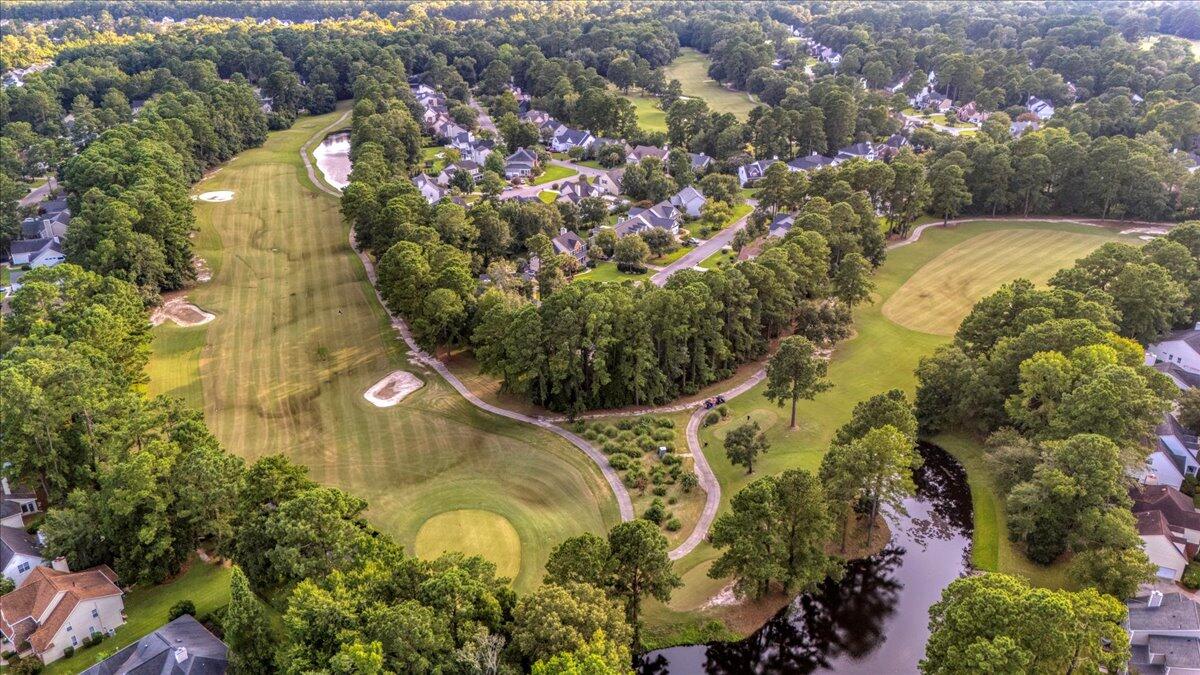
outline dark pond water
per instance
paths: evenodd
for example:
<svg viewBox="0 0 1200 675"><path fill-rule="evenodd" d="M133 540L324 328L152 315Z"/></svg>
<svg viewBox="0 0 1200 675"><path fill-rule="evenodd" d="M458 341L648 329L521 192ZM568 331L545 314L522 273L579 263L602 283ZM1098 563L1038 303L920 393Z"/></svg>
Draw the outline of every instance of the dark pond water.
<svg viewBox="0 0 1200 675"><path fill-rule="evenodd" d="M350 152L350 132L338 132L328 136L313 151L317 166L329 184L340 189L348 186L351 169Z"/></svg>
<svg viewBox="0 0 1200 675"><path fill-rule="evenodd" d="M928 637L928 608L939 599L944 587L968 570L973 523L969 488L962 467L939 447L923 444L920 449L926 463L914 474L918 494L904 503L907 514L894 514L892 521L893 537L888 547L875 556L849 564L842 582L827 582L815 592L797 597L757 632L742 641L675 647L643 654L638 667L643 675L698 673L915 673Z"/></svg>

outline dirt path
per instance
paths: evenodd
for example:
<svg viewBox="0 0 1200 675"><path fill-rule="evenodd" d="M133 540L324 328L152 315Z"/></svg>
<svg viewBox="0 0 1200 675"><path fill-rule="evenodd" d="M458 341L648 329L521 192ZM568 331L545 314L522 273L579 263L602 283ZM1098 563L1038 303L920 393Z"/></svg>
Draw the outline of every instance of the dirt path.
<svg viewBox="0 0 1200 675"><path fill-rule="evenodd" d="M605 455L579 436L544 419L533 417L490 404L482 400L467 388L442 362L426 352L417 344L404 320L388 311L376 286L376 272L368 255L358 249L352 231L348 242L361 261L380 304L388 312L392 325L410 349L412 360L433 369L462 396L478 408L503 417L545 429L562 437L584 452L599 468L610 486L617 501L622 521L632 520L634 516L632 501L617 471L610 466ZM301 156L310 180L319 189L334 197L340 197L340 192L318 180L307 151L311 141L301 148ZM347 113L313 138L321 138L332 128L341 123L350 112Z"/></svg>

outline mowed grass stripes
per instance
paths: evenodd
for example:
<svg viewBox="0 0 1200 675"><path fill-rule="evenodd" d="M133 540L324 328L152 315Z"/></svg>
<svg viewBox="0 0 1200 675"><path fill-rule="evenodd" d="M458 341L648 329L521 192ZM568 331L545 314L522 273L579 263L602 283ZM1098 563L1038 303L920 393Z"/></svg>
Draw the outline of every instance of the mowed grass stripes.
<svg viewBox="0 0 1200 675"><path fill-rule="evenodd" d="M946 251L922 267L887 300L882 309L884 316L897 324L915 331L936 335L951 336L976 302L1002 285L1022 277L1041 286L1056 273L1115 237L1098 229L1093 233L1008 229L981 234Z"/></svg>
<svg viewBox="0 0 1200 675"><path fill-rule="evenodd" d="M317 191L307 180L299 155L301 144L342 115L338 113L299 120L291 130L273 133L263 147L243 153L195 188L195 192L233 190L232 202L195 203L200 229L195 241L198 253L213 267L213 280L192 290L189 298L218 317L199 329L157 328L150 391L180 396L203 407L208 424L227 449L251 461L269 453L286 453L309 467L314 478L369 500L371 521L411 549L424 522L449 510L470 509L494 513L516 530L520 543L491 553L500 566L517 570L516 587L526 589L537 584L550 549L563 539L586 531L601 532L618 520L613 496L596 468L579 451L552 434L478 411L432 373L410 364L348 243L348 228L340 216L337 200ZM361 397L371 385L397 368L415 372L427 385L397 406L380 409ZM479 539L511 540L492 533L478 533ZM481 527L500 521L476 518Z"/></svg>

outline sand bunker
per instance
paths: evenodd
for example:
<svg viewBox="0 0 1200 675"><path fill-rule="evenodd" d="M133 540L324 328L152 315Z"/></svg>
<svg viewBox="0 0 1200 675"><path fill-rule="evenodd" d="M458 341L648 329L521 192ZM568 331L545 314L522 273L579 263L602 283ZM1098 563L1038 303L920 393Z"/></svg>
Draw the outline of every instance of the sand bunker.
<svg viewBox="0 0 1200 675"><path fill-rule="evenodd" d="M409 394L417 390L423 386L423 382L413 374L406 371L399 370L391 373L378 382L364 393L364 397L376 407L388 407L396 405Z"/></svg>
<svg viewBox="0 0 1200 675"><path fill-rule="evenodd" d="M1146 235L1156 235L1160 236L1168 233L1169 229L1161 227L1136 227L1127 229L1121 231L1120 234L1125 235L1133 234ZM1144 239L1147 237L1138 237Z"/></svg>
<svg viewBox="0 0 1200 675"><path fill-rule="evenodd" d="M234 195L234 191L225 190L220 191L214 191L203 193L198 196L199 200L207 202L224 202L231 201Z"/></svg>
<svg viewBox="0 0 1200 675"><path fill-rule="evenodd" d="M212 276L212 272L207 263L203 258L194 255L193 260L193 265L196 275L196 282L201 283L205 283L211 280Z"/></svg>
<svg viewBox="0 0 1200 675"><path fill-rule="evenodd" d="M178 297L167 300L162 306L155 309L150 318L151 324L156 326L164 323L169 320L181 327L191 327L205 324L215 319L215 315L204 311L188 301L185 297Z"/></svg>

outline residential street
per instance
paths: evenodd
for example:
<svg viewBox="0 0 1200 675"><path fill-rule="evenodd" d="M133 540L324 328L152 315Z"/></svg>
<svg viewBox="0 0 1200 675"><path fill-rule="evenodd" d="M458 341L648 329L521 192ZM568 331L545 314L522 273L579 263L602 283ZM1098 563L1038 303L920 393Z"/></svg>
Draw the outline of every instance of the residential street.
<svg viewBox="0 0 1200 675"><path fill-rule="evenodd" d="M24 197L19 200L19 206L23 207L33 205L44 201L48 196L51 190L58 186L57 182L52 176L46 183L32 190Z"/></svg>
<svg viewBox="0 0 1200 675"><path fill-rule="evenodd" d="M745 227L749 217L753 215L753 210L748 214L724 229L651 277L651 282L660 287L664 285L671 275L680 270L695 266L730 243L738 231ZM758 201L748 198L747 203L756 208Z"/></svg>

